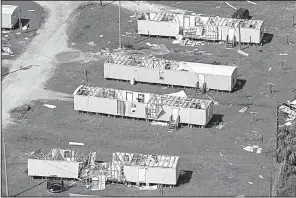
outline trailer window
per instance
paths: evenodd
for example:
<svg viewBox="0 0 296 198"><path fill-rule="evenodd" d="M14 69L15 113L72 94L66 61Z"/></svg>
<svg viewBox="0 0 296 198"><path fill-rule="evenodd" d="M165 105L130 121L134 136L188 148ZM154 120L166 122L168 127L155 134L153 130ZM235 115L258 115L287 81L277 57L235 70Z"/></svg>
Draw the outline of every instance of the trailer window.
<svg viewBox="0 0 296 198"><path fill-rule="evenodd" d="M133 114L136 110L136 104L131 104L131 111Z"/></svg>
<svg viewBox="0 0 296 198"><path fill-rule="evenodd" d="M144 103L144 94L138 94L138 102Z"/></svg>

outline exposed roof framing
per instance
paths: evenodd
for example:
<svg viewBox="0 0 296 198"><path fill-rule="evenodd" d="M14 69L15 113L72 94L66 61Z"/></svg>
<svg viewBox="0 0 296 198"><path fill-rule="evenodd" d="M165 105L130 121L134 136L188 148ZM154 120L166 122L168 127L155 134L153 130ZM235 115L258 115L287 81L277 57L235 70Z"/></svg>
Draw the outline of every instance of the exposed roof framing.
<svg viewBox="0 0 296 198"><path fill-rule="evenodd" d="M155 167L172 168L176 168L179 158L178 156L155 155L148 155L136 153L126 153L116 152L115 155L117 157L115 157L111 160L121 162L123 165L128 166L142 166Z"/></svg>
<svg viewBox="0 0 296 198"><path fill-rule="evenodd" d="M211 102L211 100L205 99L189 98L185 97L181 97L166 95L147 93L145 93L137 92L135 93L147 95L145 96L146 98L148 94L151 99L152 99L157 101L158 105L163 105L176 107L187 108L202 109L206 109ZM88 96L103 98L106 98L122 100L127 100L122 96L125 95L126 90L122 90L105 88L93 87L82 85L75 90L74 94ZM120 98L117 96L121 96Z"/></svg>

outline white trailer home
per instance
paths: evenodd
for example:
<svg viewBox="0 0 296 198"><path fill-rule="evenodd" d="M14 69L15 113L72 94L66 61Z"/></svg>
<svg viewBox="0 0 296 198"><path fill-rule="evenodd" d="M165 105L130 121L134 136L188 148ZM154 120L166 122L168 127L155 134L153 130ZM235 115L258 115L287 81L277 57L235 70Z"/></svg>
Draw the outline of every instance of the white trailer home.
<svg viewBox="0 0 296 198"><path fill-rule="evenodd" d="M136 153L123 153L117 152L113 154L112 165L114 166L114 170L116 170L115 165L118 171L116 176L122 174L120 171L123 167L123 175L126 182L129 182L141 184L157 184L172 185L177 185L178 180L180 172L180 161L178 156L151 155L140 154Z"/></svg>
<svg viewBox="0 0 296 198"><path fill-rule="evenodd" d="M89 112L112 115L124 117L130 117L149 120L154 120L167 122L177 130L180 124L196 125L201 126L206 126L212 117L213 113L213 104L211 100L182 97L178 97L170 95L161 95L149 93L145 93L123 90L104 88L84 86L85 85L80 85L74 92L74 110L85 112Z"/></svg>
<svg viewBox="0 0 296 198"><path fill-rule="evenodd" d="M141 17L138 20L138 33L142 35L173 36L178 32L183 35L184 38L188 38L204 40L219 41L226 41L228 35L228 40L233 40L234 38L237 43L239 40L239 36L241 36L241 43L251 43L260 44L262 40L264 32L264 22L261 20L235 19L233 18L209 17L198 16L194 15L171 14L163 13L153 13L143 13Z"/></svg>
<svg viewBox="0 0 296 198"><path fill-rule="evenodd" d="M142 35L163 36L168 37L172 37L176 38L180 33L179 21L178 16L177 14L159 13L143 13L141 17L137 19L138 33L138 34Z"/></svg>
<svg viewBox="0 0 296 198"><path fill-rule="evenodd" d="M2 5L2 27L0 28L5 28L9 29L13 28L15 24L16 24L19 19L20 16L19 7L14 5Z"/></svg>
<svg viewBox="0 0 296 198"><path fill-rule="evenodd" d="M109 79L129 80L134 80L138 82L143 82L155 84L171 85L178 86L196 88L201 88L205 85L207 89L226 91L232 91L237 81L237 67L233 66L216 65L187 62L179 62L171 60L167 60L158 58L151 58L142 56L134 55L110 54L104 64L104 78Z"/></svg>
<svg viewBox="0 0 296 198"><path fill-rule="evenodd" d="M80 164L79 162L65 161L45 160L39 159L28 159L28 176L48 177L55 176L59 178L65 178L78 179L79 175L80 168Z"/></svg>
<svg viewBox="0 0 296 198"><path fill-rule="evenodd" d="M52 177L65 178L78 179L81 168L81 166L82 162L78 162L75 157L74 150L52 149L50 153L44 154L41 149L39 152L35 152L28 160L28 176L32 177L36 176L37 177Z"/></svg>

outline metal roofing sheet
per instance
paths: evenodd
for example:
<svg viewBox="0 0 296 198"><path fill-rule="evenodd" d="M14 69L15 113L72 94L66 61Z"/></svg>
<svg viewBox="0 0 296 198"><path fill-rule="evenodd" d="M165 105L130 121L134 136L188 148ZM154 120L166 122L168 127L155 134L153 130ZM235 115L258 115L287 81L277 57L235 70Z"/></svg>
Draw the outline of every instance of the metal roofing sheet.
<svg viewBox="0 0 296 198"><path fill-rule="evenodd" d="M180 66L176 69L179 70L185 70L195 72L198 74L214 75L227 76L232 76L236 68L235 66L214 65L210 64L196 63L190 62L180 62L179 64Z"/></svg>
<svg viewBox="0 0 296 198"><path fill-rule="evenodd" d="M2 5L2 14L12 14L15 10L16 8L17 10L18 6L12 5Z"/></svg>

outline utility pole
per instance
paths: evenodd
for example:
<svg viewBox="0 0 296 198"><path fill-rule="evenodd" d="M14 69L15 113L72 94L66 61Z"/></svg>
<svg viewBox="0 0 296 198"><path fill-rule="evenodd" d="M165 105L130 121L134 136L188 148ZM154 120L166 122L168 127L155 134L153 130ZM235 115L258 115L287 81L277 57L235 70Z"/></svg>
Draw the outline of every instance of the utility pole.
<svg viewBox="0 0 296 198"><path fill-rule="evenodd" d="M121 0L119 0L119 49L121 49L121 12L120 14L121 8Z"/></svg>
<svg viewBox="0 0 296 198"><path fill-rule="evenodd" d="M240 28L241 24L240 21L238 25L239 35L239 50L241 50L241 33Z"/></svg>
<svg viewBox="0 0 296 198"><path fill-rule="evenodd" d="M6 156L5 145L4 138L2 138L3 142L3 148L4 162L4 168L5 174L6 188L6 197L10 196L9 195L8 186L8 182L7 169Z"/></svg>
<svg viewBox="0 0 296 198"><path fill-rule="evenodd" d="M85 79L86 85L88 85L87 71L88 70L84 69Z"/></svg>
<svg viewBox="0 0 296 198"><path fill-rule="evenodd" d="M276 135L276 151L277 151L278 150L279 142L278 138L279 128L279 110L278 112L279 108L279 102L277 102L277 107L276 105L277 111L276 115L277 117ZM278 162L278 153L276 152L276 161Z"/></svg>

